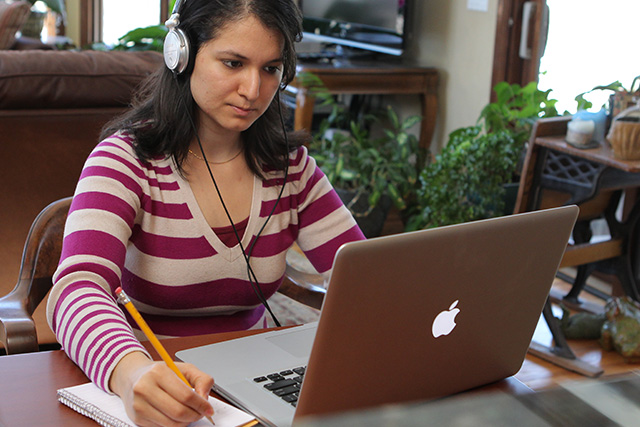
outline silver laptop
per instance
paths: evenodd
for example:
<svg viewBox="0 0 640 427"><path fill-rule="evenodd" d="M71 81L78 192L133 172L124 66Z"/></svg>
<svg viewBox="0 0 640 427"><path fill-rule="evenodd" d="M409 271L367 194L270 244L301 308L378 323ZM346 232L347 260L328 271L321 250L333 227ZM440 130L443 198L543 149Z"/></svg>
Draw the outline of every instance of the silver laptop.
<svg viewBox="0 0 640 427"><path fill-rule="evenodd" d="M214 378L216 392L253 414L266 425L287 426L307 416L317 416L392 403L434 399L500 380L512 375L520 369L578 213L578 207L570 206L384 237L343 245L337 253L328 291L317 323L252 336L177 352L179 359L193 364Z"/></svg>

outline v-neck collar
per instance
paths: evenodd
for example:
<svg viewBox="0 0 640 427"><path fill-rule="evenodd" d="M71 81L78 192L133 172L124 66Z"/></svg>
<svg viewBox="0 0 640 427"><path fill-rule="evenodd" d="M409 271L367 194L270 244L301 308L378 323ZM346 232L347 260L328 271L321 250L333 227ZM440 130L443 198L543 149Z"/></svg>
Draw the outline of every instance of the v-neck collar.
<svg viewBox="0 0 640 427"><path fill-rule="evenodd" d="M194 194L189 182L182 176L178 173L180 185L180 191L184 193L184 198L187 202L188 207L193 216L198 229L217 252L223 256L227 261L232 261L243 255L239 244L229 247L223 243L210 226L207 221ZM247 249L253 236L257 232L255 224L259 224L259 219L261 200L260 194L262 187L260 179L254 175L253 178L253 187L251 205L247 226L241 240L243 247ZM236 222L245 219L234 219Z"/></svg>

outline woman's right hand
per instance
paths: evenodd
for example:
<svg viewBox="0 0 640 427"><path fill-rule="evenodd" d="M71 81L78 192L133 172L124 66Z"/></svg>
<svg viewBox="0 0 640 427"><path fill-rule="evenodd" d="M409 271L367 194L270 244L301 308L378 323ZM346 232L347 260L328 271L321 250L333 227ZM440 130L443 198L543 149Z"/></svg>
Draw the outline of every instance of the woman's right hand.
<svg viewBox="0 0 640 427"><path fill-rule="evenodd" d="M134 352L125 356L117 365L112 374L110 381L110 387L123 401L127 414L139 426L185 426L205 416L213 416L213 409L207 399L210 390L213 385L213 378L189 364L177 363L179 369L194 387L195 391L190 388L164 363L151 361L143 352Z"/></svg>

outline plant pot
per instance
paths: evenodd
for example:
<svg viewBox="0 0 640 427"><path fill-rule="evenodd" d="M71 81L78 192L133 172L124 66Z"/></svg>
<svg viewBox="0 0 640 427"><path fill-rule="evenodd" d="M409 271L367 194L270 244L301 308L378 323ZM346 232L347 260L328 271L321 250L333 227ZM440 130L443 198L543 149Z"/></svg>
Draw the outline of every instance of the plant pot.
<svg viewBox="0 0 640 427"><path fill-rule="evenodd" d="M349 209L361 230L367 238L371 238L380 236L388 213L391 207L392 202L390 197L383 195L377 205L372 209L368 203L369 193L365 192L357 192L352 190L336 189L339 196L345 205Z"/></svg>
<svg viewBox="0 0 640 427"><path fill-rule="evenodd" d="M513 214L515 207L518 192L519 188L519 182L510 182L512 183L507 183L502 186L505 190L504 199L505 204L504 205L504 215L508 215Z"/></svg>
<svg viewBox="0 0 640 427"><path fill-rule="evenodd" d="M44 23L47 13L31 10L29 16L26 21L21 28L21 32L22 36L27 37L38 39L41 39L41 34L43 29Z"/></svg>

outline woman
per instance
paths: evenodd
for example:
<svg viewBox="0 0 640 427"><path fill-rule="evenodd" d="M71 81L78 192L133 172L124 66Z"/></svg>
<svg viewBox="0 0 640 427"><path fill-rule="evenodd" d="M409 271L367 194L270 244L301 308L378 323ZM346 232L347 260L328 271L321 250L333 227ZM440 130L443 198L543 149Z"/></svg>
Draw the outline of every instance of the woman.
<svg viewBox="0 0 640 427"><path fill-rule="evenodd" d="M62 255L47 308L49 323L66 352L98 386L121 397L132 420L143 425L186 424L212 412L204 397L214 381L191 365L179 365L197 392L190 391L164 364L152 362L135 336L141 336L114 300L114 290L121 285L158 336L179 336L265 327L266 319L263 301L276 291L284 276L286 251L296 241L319 272L328 276L336 250L342 243L365 238L305 148L299 135L284 135L277 91L291 81L295 73L294 41L299 38L301 17L292 0L186 0L177 7L179 27L190 41L191 57L184 73L161 69L141 91L132 110L106 128L102 140L89 157L82 172L66 224Z"/></svg>

